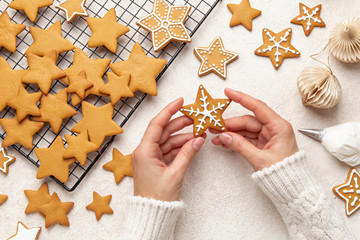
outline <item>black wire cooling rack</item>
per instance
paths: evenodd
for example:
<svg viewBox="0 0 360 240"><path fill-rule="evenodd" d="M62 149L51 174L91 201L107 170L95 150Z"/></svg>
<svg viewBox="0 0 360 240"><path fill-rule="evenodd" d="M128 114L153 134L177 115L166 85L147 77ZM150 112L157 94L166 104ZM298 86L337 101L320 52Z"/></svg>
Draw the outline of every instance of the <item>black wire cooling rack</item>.
<svg viewBox="0 0 360 240"><path fill-rule="evenodd" d="M7 10L13 22L46 29L60 19L62 23L63 36L85 52L91 59L102 58L108 58L115 62L127 59L135 42L139 42L149 57L164 58L169 62L155 80L158 81L184 47L185 43L172 42L160 52L155 53L152 47L151 34L135 25L137 20L152 11L153 5L153 0L88 0L85 5L90 17L103 17L110 8L115 8L119 22L129 27L130 31L118 40L118 53L114 54L102 47L88 49L87 44L92 32L87 25L85 18L77 18L71 24L66 23L64 13L53 6L40 9L36 23L30 22L22 11L16 11L7 7L11 0L0 0L0 11ZM35 148L48 148L58 135L70 134L75 135L69 130L82 118L82 114L77 114L63 122L60 132L56 134L48 124L34 136L34 148L27 149L18 144L12 146L36 166L40 165L34 152ZM169 4L176 5L186 4L192 7L185 24L191 36L193 35L220 0L189 0L181 1L169 0ZM76 162L70 166L68 183L63 183L53 177L52 178L66 190L73 191L83 179L113 140L115 136L107 137L99 150L88 155L87 163L83 166ZM28 26L17 38L17 49L15 53L11 53L1 48L0 56L4 57L14 69L27 69L28 65L24 52L33 42ZM148 94L136 92L134 97L119 101L114 107L114 119L122 128ZM60 54L57 65L64 70L71 66L74 52L70 51ZM109 102L108 97L90 96L85 100L99 107ZM67 86L57 79L52 85L49 93L54 94ZM0 118L14 118L16 111L7 106L0 114ZM29 93L39 91L37 85L29 84L26 88ZM6 134L0 126L0 136L3 140ZM81 103L74 108L81 113Z"/></svg>

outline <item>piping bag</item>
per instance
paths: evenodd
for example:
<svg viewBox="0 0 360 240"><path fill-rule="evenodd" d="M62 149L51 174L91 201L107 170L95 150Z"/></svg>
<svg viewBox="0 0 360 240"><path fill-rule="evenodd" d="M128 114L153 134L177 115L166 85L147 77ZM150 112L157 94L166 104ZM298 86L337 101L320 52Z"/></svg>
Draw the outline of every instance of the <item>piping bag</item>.
<svg viewBox="0 0 360 240"><path fill-rule="evenodd" d="M349 122L323 129L301 129L298 131L318 141L320 141L327 151L328 151L339 160L353 167L360 164L360 122Z"/></svg>

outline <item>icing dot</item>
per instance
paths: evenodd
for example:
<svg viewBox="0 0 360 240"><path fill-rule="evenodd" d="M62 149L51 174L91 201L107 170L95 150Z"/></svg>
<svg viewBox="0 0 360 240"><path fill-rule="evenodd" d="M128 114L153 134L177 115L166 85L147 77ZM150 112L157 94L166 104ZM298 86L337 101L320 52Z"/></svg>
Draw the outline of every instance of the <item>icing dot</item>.
<svg viewBox="0 0 360 240"><path fill-rule="evenodd" d="M258 50L258 53L261 53L261 50Z"/></svg>

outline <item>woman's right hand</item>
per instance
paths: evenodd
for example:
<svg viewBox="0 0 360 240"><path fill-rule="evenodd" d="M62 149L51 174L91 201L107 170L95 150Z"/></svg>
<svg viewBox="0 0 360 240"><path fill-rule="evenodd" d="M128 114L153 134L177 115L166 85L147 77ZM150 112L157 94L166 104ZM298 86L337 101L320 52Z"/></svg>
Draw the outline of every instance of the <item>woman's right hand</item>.
<svg viewBox="0 0 360 240"><path fill-rule="evenodd" d="M290 123L283 119L268 106L263 102L241 92L230 89L225 89L225 93L228 98L253 112L254 116L248 115L236 117L225 120L225 122L229 132L221 133L213 129L209 130L215 134L220 134L211 140L213 144L227 148L230 148L241 155L251 164L255 171L261 170L279 162L299 151L297 145L293 129Z"/></svg>

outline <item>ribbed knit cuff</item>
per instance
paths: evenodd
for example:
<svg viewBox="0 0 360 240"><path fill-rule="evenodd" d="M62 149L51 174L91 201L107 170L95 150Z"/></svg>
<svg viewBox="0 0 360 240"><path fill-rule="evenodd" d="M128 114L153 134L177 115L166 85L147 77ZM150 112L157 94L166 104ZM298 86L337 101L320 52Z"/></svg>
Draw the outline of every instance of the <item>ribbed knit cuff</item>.
<svg viewBox="0 0 360 240"><path fill-rule="evenodd" d="M125 230L126 239L137 240L168 240L173 239L175 225L185 205L180 201L172 202L168 202L134 196L128 198L127 204L128 208L128 213L126 217Z"/></svg>
<svg viewBox="0 0 360 240"><path fill-rule="evenodd" d="M282 161L275 164L270 167L254 173L252 177L262 190L266 194L275 202L286 202L294 200L298 198L303 193L309 191L313 191L319 188L319 184L312 176L307 165L306 157L304 152L298 152L293 155L287 158Z"/></svg>

